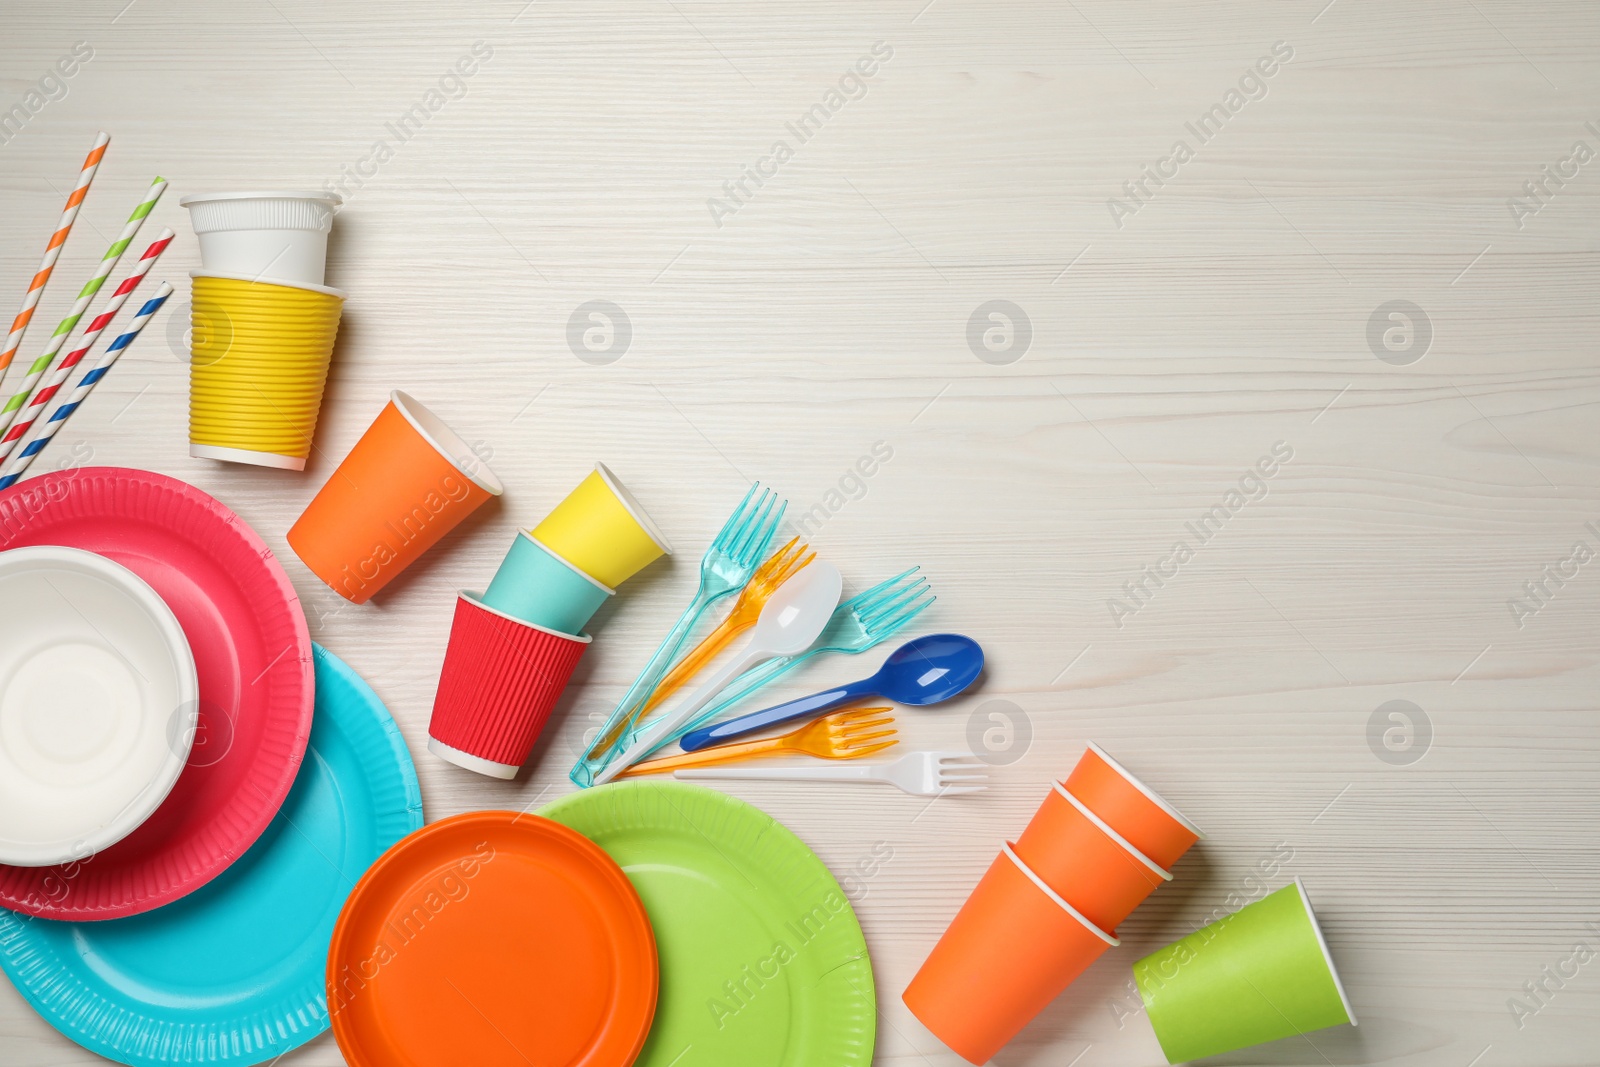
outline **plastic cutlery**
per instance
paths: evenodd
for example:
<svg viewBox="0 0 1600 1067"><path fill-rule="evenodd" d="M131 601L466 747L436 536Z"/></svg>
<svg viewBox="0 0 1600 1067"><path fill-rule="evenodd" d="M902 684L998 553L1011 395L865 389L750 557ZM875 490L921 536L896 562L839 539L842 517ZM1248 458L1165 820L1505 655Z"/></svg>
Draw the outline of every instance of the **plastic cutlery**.
<svg viewBox="0 0 1600 1067"><path fill-rule="evenodd" d="M595 744L573 767L568 775L577 786L586 787L594 783L594 774L607 763L607 756L634 721L633 712L646 698L682 646L699 618L713 603L743 588L757 570L787 506L769 489L761 489L758 482L752 486L703 555L696 594L603 727Z"/></svg>
<svg viewBox="0 0 1600 1067"><path fill-rule="evenodd" d="M874 675L856 682L794 700L686 733L679 741L685 751L693 751L792 720L815 715L868 697L882 697L907 706L925 706L948 700L962 693L980 674L985 660L980 645L968 636L953 634L932 634L908 642L893 652Z"/></svg>
<svg viewBox="0 0 1600 1067"><path fill-rule="evenodd" d="M838 712L821 717L781 736L717 746L692 753L683 753L642 762L620 773L618 778L733 762L769 755L799 753L831 760L861 759L897 744L890 707L871 707Z"/></svg>
<svg viewBox="0 0 1600 1067"><path fill-rule="evenodd" d="M739 635L755 625L766 602L792 575L810 563L816 556L796 536L757 570L726 616L711 633L672 667L635 714L635 718L648 714L700 670Z"/></svg>
<svg viewBox="0 0 1600 1067"><path fill-rule="evenodd" d="M936 600L925 577L911 577L919 568L913 567L858 594L838 607L823 632L811 648L798 656L776 658L746 672L734 680L716 704L704 710L675 731L671 741L721 717L761 688L810 659L825 654L855 655L868 650L896 635Z"/></svg>
<svg viewBox="0 0 1600 1067"><path fill-rule="evenodd" d="M906 793L923 796L961 795L985 790L987 775L982 772L988 767L965 752L918 751L907 754L892 762L872 764L850 764L792 765L680 770L675 773L675 778L689 780L797 780L839 782L880 781L895 785Z"/></svg>
<svg viewBox="0 0 1600 1067"><path fill-rule="evenodd" d="M766 603L745 649L701 686L687 701L636 729L624 752L593 777L596 785L605 783L664 743L671 732L702 709L738 674L772 657L799 654L812 644L826 625L838 603L843 580L837 568L828 562L815 561L778 589Z"/></svg>

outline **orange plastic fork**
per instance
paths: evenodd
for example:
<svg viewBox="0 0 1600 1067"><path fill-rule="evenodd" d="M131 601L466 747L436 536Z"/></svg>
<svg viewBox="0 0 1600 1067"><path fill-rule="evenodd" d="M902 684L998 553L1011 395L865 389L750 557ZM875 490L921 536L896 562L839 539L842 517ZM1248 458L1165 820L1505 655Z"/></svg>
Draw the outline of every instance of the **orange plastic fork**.
<svg viewBox="0 0 1600 1067"><path fill-rule="evenodd" d="M619 778L687 768L714 765L768 755L802 753L831 760L853 760L874 754L896 744L891 707L884 706L851 709L826 715L779 737L732 743L642 762L619 774Z"/></svg>
<svg viewBox="0 0 1600 1067"><path fill-rule="evenodd" d="M663 678L636 716L641 719L692 677L739 635L755 625L766 602L781 585L815 558L815 552L807 552L809 545L799 544L797 536L775 553L758 569L744 588L727 616Z"/></svg>

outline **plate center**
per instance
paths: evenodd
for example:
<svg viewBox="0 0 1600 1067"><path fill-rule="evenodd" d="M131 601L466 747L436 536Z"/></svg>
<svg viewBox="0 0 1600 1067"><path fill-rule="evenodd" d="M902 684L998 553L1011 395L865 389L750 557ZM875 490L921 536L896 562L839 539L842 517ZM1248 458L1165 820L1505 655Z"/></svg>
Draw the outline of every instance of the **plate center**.
<svg viewBox="0 0 1600 1067"><path fill-rule="evenodd" d="M141 701L139 683L120 656L98 646L77 642L52 645L22 663L7 684L0 708L0 714L18 723L28 744L39 759L54 764L79 764L105 752L124 733L117 727L137 718Z"/></svg>

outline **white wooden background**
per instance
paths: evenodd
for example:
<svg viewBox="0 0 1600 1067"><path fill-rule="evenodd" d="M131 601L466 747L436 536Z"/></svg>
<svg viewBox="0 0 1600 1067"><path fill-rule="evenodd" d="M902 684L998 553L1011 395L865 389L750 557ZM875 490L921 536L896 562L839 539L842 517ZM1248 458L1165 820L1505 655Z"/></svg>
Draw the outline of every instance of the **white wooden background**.
<svg viewBox="0 0 1600 1067"><path fill-rule="evenodd" d="M31 358L153 173L173 183L149 224L180 232L159 270L180 292L41 462L150 467L192 481L237 509L284 559L319 640L363 672L394 711L417 758L429 817L558 797L580 738L617 698L692 588L697 556L750 478L770 482L808 509L880 440L894 455L812 538L855 589L917 563L941 597L926 626L974 634L991 657L982 690L903 720L911 746L960 746L997 699L1021 711L989 794L933 804L890 791L750 785L736 790L787 823L839 872L889 845L858 906L880 982L880 1065L959 1063L904 1010L898 995L984 867L1091 737L1122 757L1210 831L1105 958L994 1061L1007 1067L1161 1063L1152 1035L1127 998L1128 966L1252 886L1255 867L1282 847L1311 889L1362 1024L1229 1057L1243 1063L1524 1065L1592 1063L1600 1033L1600 963L1585 967L1519 1028L1506 1002L1581 940L1600 949L1600 730L1594 717L1600 562L1587 565L1519 629L1506 603L1600 524L1596 286L1600 161L1582 167L1519 227L1507 201L1583 142L1600 152L1600 22L1591 3L1165 2L614 3L91 0L6 7L0 53L0 108L18 101L80 40L94 56L0 151L0 291L9 315L96 128L114 140L23 356ZM178 197L195 191L322 185L358 159L479 40L493 57L357 190L337 220L328 281L350 292L312 466L302 475L188 459L182 314L198 252ZM538 520L598 457L628 481L683 551L629 584L597 621L595 647L527 774L504 785L441 764L422 747L455 589L484 586L515 528ZM283 533L395 386L409 389L486 450L509 491L368 607L345 606L288 552ZM1279 440L1294 459L1135 615L1114 626L1107 604ZM1119 230L1106 202L1158 157L1280 40L1294 59ZM738 211L715 226L706 205L879 40L894 50L875 76ZM92 1062L0 988L0 1061L12 1066ZM634 331L623 358L600 366L568 349L567 318L590 299L623 307ZM1391 299L1419 305L1434 335L1426 355L1404 367L1374 358L1367 320ZM968 346L967 318L990 299L1020 306L1033 335L992 364ZM1387 763L1368 723L1392 699L1422 708L1433 733ZM834 660L788 687L841 681L872 665ZM282 1060L286 1067L341 1062L327 1036Z"/></svg>

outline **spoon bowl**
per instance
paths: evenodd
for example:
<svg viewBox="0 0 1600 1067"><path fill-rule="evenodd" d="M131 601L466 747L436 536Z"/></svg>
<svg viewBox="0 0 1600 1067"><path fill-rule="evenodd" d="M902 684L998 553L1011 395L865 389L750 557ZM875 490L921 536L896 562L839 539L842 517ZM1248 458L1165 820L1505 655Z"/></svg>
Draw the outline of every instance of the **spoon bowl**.
<svg viewBox="0 0 1600 1067"><path fill-rule="evenodd" d="M782 723L815 716L848 703L871 697L883 697L908 706L926 706L949 700L967 689L980 676L985 660L981 646L968 636L953 634L931 634L912 640L894 651L875 674L865 679L686 733L679 742L684 751L694 751Z"/></svg>

